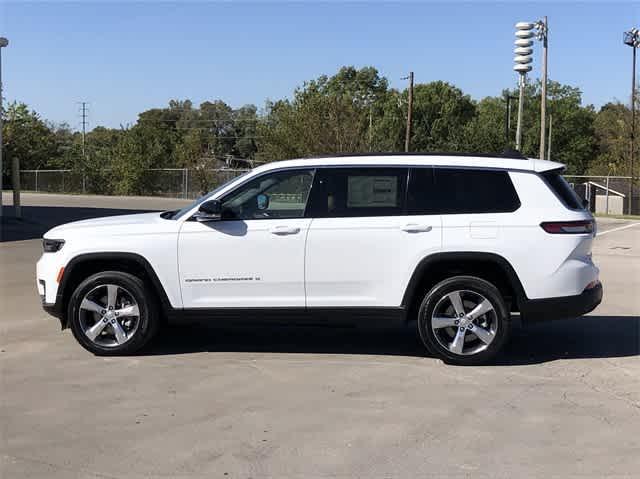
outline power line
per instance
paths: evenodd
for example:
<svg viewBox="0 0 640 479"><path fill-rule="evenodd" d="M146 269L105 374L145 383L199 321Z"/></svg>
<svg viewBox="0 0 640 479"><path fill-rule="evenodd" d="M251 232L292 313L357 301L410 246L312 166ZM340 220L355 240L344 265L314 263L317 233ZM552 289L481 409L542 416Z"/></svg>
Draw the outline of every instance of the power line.
<svg viewBox="0 0 640 479"><path fill-rule="evenodd" d="M254 135L245 135L227 136L229 135L221 136L215 135L215 138L220 139L247 139L264 138L264 136ZM176 128L176 130L187 130L206 131L210 131L210 129L208 128L201 128L193 127L191 128Z"/></svg>
<svg viewBox="0 0 640 479"><path fill-rule="evenodd" d="M182 118L184 119L138 119L138 122L147 122L151 123L158 122L174 123L181 122L226 122L230 123L239 122L260 122L262 119L241 119L237 118L233 119L232 118L228 119L188 119Z"/></svg>

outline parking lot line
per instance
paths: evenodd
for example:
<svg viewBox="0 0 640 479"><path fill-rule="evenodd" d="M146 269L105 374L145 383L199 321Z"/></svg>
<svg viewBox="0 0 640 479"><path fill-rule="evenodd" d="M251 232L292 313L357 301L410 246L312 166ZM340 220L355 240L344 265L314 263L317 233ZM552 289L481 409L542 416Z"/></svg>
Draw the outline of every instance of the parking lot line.
<svg viewBox="0 0 640 479"><path fill-rule="evenodd" d="M630 228L636 226L640 223L635 223L627 225L600 232L598 232L596 236L600 236L609 233L613 232Z"/></svg>

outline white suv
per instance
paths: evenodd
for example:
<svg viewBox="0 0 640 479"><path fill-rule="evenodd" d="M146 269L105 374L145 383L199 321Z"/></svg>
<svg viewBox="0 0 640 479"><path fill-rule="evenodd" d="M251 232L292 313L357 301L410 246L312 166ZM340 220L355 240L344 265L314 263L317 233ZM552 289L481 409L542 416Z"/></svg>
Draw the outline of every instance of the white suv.
<svg viewBox="0 0 640 479"><path fill-rule="evenodd" d="M575 317L593 310L602 300L602 287L590 253L596 229L594 219L561 176L563 164L515 156L409 155L394 154L339 157L283 161L266 164L222 186L181 210L95 219L58 226L44 235L44 252L37 266L37 284L44 308L70 327L81 346L98 355L131 354L149 342L163 320L180 321L188 318L285 320L295 322L306 318L316 322L344 319L417 321L418 334L430 352L450 363L475 364L488 360L503 347L511 329L511 313L519 312L523 320Z"/></svg>

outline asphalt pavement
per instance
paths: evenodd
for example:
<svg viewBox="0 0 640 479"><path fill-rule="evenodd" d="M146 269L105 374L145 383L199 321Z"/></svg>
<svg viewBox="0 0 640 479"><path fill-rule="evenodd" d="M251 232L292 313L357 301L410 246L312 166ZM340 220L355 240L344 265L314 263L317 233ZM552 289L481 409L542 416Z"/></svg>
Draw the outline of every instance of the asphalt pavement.
<svg viewBox="0 0 640 479"><path fill-rule="evenodd" d="M314 478L319 477L566 478L639 477L640 471L640 221L598 219L600 233L595 241L594 260L600 267L605 290L604 302L586 318L519 326L504 354L491 366L455 368L425 354L412 329L321 328L272 326L234 327L201 323L166 329L151 348L141 355L121 358L95 358L77 344L68 330L61 332L58 322L41 311L33 271L41 251L40 234L58 222L108 214L177 208L186 203L182 200L48 195L24 195L24 220L4 219L0 257L0 478Z"/></svg>

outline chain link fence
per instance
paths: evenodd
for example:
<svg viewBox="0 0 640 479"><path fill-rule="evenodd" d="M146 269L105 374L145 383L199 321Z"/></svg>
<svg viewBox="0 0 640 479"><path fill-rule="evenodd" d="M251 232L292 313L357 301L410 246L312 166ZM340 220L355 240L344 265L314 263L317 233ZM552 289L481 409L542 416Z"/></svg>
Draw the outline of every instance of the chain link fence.
<svg viewBox="0 0 640 479"><path fill-rule="evenodd" d="M172 197L189 199L195 198L240 175L249 170L241 169L217 169L205 170L183 169L149 169L144 172L136 182L140 185L139 191L140 195ZM21 170L20 175L21 187L23 191L56 193L95 194L115 194L115 183L112 172L108 170L97 171L85 174L75 170Z"/></svg>
<svg viewBox="0 0 640 479"><path fill-rule="evenodd" d="M589 205L589 209L593 212L599 214L619 215L628 214L640 214L640 192L637 183L634 185L631 177L625 176L598 176L576 175L565 175L565 179L569 182L580 198L585 198Z"/></svg>

